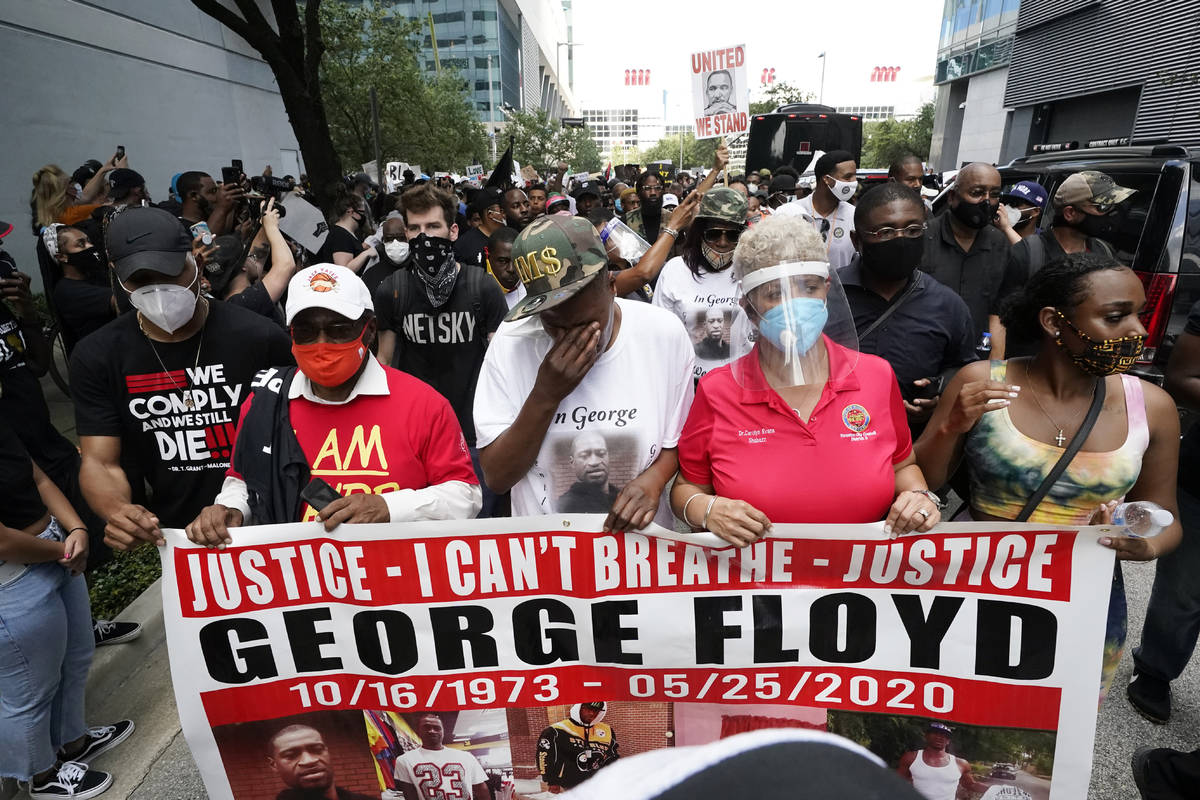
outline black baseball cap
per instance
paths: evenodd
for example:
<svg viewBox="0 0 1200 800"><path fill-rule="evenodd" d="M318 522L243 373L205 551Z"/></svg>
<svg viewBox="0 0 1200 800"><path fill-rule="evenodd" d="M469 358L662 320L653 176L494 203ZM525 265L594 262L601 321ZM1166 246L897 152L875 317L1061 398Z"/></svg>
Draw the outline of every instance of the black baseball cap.
<svg viewBox="0 0 1200 800"><path fill-rule="evenodd" d="M122 197L130 191L146 184L143 176L134 170L126 168L119 168L111 171L108 176L108 183L110 191L114 196Z"/></svg>
<svg viewBox="0 0 1200 800"><path fill-rule="evenodd" d="M503 206L503 199L505 192L498 187L486 187L476 192L469 206L469 210L478 212L482 215L487 209L493 205L498 205Z"/></svg>
<svg viewBox="0 0 1200 800"><path fill-rule="evenodd" d="M583 181L577 184L571 196L577 200L581 198L585 195L591 195L596 197L600 197L600 190L593 181Z"/></svg>
<svg viewBox="0 0 1200 800"><path fill-rule="evenodd" d="M135 206L123 210L111 217L106 236L107 252L116 270L119 279L124 280L139 270L152 270L171 277L178 276L184 269L187 254L191 252L191 236L178 218L160 208Z"/></svg>
<svg viewBox="0 0 1200 800"><path fill-rule="evenodd" d="M797 186L797 181L793 176L785 174L780 174L771 179L768 190L768 194L785 193L791 193L795 191Z"/></svg>

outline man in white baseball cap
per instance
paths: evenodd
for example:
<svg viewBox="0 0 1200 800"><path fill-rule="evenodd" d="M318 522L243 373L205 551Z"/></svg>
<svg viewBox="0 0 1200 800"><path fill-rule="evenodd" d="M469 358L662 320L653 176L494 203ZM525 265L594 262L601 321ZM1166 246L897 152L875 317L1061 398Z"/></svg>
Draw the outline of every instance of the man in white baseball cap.
<svg viewBox="0 0 1200 800"><path fill-rule="evenodd" d="M267 369L254 380L253 393L243 406L232 451L232 463L220 495L185 529L191 541L217 547L231 542L228 527L321 519L328 532L343 522L360 523L473 518L481 506L481 494L462 432L449 402L428 385L407 374L381 365L369 351L377 330L371 294L361 279L346 267L323 263L300 270L289 282L286 317L297 367ZM314 474L328 478L327 487L308 487Z"/></svg>

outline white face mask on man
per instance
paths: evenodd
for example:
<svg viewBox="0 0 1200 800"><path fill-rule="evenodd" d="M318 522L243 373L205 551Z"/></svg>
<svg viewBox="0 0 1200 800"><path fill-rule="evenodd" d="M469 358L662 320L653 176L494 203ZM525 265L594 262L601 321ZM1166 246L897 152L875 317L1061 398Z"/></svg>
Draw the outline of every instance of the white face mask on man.
<svg viewBox="0 0 1200 800"><path fill-rule="evenodd" d="M396 239L384 243L384 249L387 256L393 263L398 264L404 262L408 255L409 251L409 246L407 242L403 240Z"/></svg>
<svg viewBox="0 0 1200 800"><path fill-rule="evenodd" d="M835 198L841 201L849 201L854 195L857 190L859 185L857 180L849 181L840 181L835 178L828 176L833 181L833 185L829 187Z"/></svg>
<svg viewBox="0 0 1200 800"><path fill-rule="evenodd" d="M189 256L188 264L194 271L193 281L185 287L174 284L153 284L141 287L130 292L130 302L147 320L170 335L185 325L192 319L198 297L192 290L198 279L199 271ZM122 282L122 288L128 290Z"/></svg>

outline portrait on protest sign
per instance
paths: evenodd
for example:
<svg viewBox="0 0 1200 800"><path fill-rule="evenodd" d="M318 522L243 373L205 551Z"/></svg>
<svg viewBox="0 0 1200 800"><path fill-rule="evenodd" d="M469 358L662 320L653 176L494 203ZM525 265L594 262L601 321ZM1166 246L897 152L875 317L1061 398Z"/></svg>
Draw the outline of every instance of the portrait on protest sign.
<svg viewBox="0 0 1200 800"><path fill-rule="evenodd" d="M331 787L346 791L338 796L356 800L379 797L378 782L371 752L364 737L362 712L349 710L310 712L287 717L235 723L213 727L213 733L225 772L236 800L274 800L281 798L314 796Z"/></svg>
<svg viewBox="0 0 1200 800"><path fill-rule="evenodd" d="M891 768L903 767L914 776L914 785L918 790L941 783L955 785L950 777L939 780L939 770L952 776L958 759L965 760L978 793L984 785L983 797L1009 797L1033 800L1047 800L1050 796L1057 734L1052 731L948 723L936 717L927 718L830 710L827 730L856 742L878 755ZM927 800L942 800L942 796L929 796Z"/></svg>
<svg viewBox="0 0 1200 800"><path fill-rule="evenodd" d="M738 45L691 54L690 60L695 124L694 133L697 139L734 135L747 132L749 125L749 104L745 62L745 45Z"/></svg>
<svg viewBox="0 0 1200 800"><path fill-rule="evenodd" d="M617 759L673 745L676 726L670 702L616 702L593 700L570 705L560 704L507 710L508 727L513 756L513 773L518 796L572 788Z"/></svg>
<svg viewBox="0 0 1200 800"><path fill-rule="evenodd" d="M586 427L581 429L555 435L553 446L554 459L552 474L556 511L560 513L608 513L621 488L639 473L636 439L632 436L615 433L606 428Z"/></svg>
<svg viewBox="0 0 1200 800"><path fill-rule="evenodd" d="M505 800L512 795L512 766L505 711L501 709L471 709L460 711L439 711L401 712L378 710L364 712L368 745L376 762L379 790L418 800L441 800L476 797L475 788L499 800Z"/></svg>

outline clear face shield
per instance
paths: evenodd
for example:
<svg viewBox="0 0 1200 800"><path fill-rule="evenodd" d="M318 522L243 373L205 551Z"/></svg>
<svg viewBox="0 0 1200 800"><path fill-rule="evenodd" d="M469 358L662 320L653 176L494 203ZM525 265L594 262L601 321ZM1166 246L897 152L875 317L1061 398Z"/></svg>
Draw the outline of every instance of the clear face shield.
<svg viewBox="0 0 1200 800"><path fill-rule="evenodd" d="M752 271L739 280L739 302L743 312L737 316L731 336L731 355L738 359L731 367L740 385L750 388L763 388L762 383L775 389L822 385L831 379L843 378L855 369L859 354L857 333L847 299L837 274L825 262L808 261L784 263Z"/></svg>

